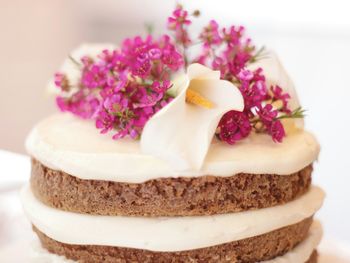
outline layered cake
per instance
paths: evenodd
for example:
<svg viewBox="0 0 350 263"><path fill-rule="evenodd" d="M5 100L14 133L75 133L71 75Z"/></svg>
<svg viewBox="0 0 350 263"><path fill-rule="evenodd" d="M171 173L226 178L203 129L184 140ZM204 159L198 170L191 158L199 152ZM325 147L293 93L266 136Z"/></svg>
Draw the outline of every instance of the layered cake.
<svg viewBox="0 0 350 263"><path fill-rule="evenodd" d="M322 205L324 194L320 188L311 184L313 166L319 154L319 144L313 135L304 129L303 112L292 82L274 53L263 49L256 49L244 34L243 27L221 28L213 19L198 36L202 47L192 50L192 44L198 42L188 34L188 28L197 12L190 14L179 5L167 22L172 35L138 37L127 39L118 47L108 44L84 45L72 52L50 85L50 89L56 90L56 102L61 112L44 119L33 128L26 141L26 148L32 159L31 182L21 190L21 198L24 209L40 242L33 245L32 262L264 262L317 263L317 247L322 235L322 226L313 216Z"/></svg>

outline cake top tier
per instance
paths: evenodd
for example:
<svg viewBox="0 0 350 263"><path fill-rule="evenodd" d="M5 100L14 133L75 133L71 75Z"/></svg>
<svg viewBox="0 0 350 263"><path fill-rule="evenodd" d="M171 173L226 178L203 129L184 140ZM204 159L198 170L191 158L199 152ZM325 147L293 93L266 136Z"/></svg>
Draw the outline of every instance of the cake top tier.
<svg viewBox="0 0 350 263"><path fill-rule="evenodd" d="M150 155L164 161L175 170L182 173L202 172L207 155L216 144L223 148L230 147L239 149L240 141L244 139L246 145L253 138L267 138L255 134L264 134L270 136L270 143L281 143L294 133L302 134L304 116L293 84L275 54L264 49L257 49L244 33L244 28L239 26L221 27L212 19L195 40L190 35L188 29L192 22L192 18L200 14L196 11L191 15L179 5L168 19L168 28L172 34L156 37L150 34L144 38L138 36L125 40L118 48L112 44L84 45L71 53L51 83L59 93L55 100L61 111L71 113L99 129L102 134L111 133L114 140L136 140L139 144L139 151L145 155ZM199 43L202 48L198 50L195 43ZM94 124L86 120L94 120Z"/></svg>
<svg viewBox="0 0 350 263"><path fill-rule="evenodd" d="M43 120L31 132L27 140L26 146L29 153L35 158L48 167L66 172L82 179L89 179L136 183L141 183L152 179L168 177L191 177L204 175L225 176L230 176L241 172L259 174L274 174L287 175L298 171L310 164L317 158L319 151L319 146L313 135L305 131L300 130L286 137L282 143L273 143L267 134L252 134L248 137L238 142L233 146L214 140L207 155L201 170L192 170L180 171L174 168L167 162L163 160L142 152L139 142L128 138L122 140L112 141L109 135L103 136L94 128L93 121L82 120L67 113L61 113Z"/></svg>

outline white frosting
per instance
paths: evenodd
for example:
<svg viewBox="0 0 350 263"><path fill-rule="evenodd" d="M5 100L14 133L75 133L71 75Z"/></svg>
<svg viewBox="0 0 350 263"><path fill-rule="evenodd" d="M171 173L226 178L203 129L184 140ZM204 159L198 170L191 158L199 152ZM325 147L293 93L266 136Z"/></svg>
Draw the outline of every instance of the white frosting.
<svg viewBox="0 0 350 263"><path fill-rule="evenodd" d="M262 263L305 263L307 259L309 259L312 253L319 243L322 236L322 229L321 225L318 221L314 221L309 231L309 233L306 239L295 247L294 249L283 255L270 260L261 262ZM32 247L31 263L72 263L76 261L69 260L64 257L49 253L47 250L41 247L40 243L37 240Z"/></svg>
<svg viewBox="0 0 350 263"><path fill-rule="evenodd" d="M74 213L52 208L45 205L36 199L27 185L21 192L21 198L24 209L31 222L40 230L48 236L58 241L69 244L118 246L152 250L153 251L181 251L212 246L259 235L299 222L306 218L311 216L321 207L324 197L323 191L317 187L313 187L305 194L299 198L286 204L273 207L236 213L208 216L186 217L166 217L154 218L93 215Z"/></svg>
<svg viewBox="0 0 350 263"><path fill-rule="evenodd" d="M300 170L316 160L319 152L319 145L313 135L305 131L298 131L286 137L282 143L274 143L269 136L261 134L254 134L232 146L217 141L212 144L207 155L202 169L198 171L179 172L175 170L164 161L149 155L141 153L139 142L129 139L115 141L108 135L101 135L92 122L85 120L81 120L67 113L54 115L40 122L31 132L26 142L26 146L28 153L50 168L64 171L82 179L92 179L136 183L140 183L152 179L167 177L192 177L204 175L227 176L242 172L257 174L262 173L278 174L283 175L294 173Z"/></svg>

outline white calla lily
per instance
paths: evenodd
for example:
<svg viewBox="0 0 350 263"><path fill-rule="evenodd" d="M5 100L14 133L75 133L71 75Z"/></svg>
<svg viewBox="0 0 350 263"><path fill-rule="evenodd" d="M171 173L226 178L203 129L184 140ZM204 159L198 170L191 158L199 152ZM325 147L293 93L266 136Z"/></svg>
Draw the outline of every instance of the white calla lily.
<svg viewBox="0 0 350 263"><path fill-rule="evenodd" d="M187 74L183 75L179 80L174 82L173 90L177 95L174 100L154 115L145 125L141 138L141 149L144 153L149 154L165 160L177 170L199 170L202 166L218 124L221 118L227 111L232 110L242 111L244 107L244 100L238 88L228 81L220 79L220 72L211 70L211 69L199 64L191 64L187 70ZM210 101L212 107L207 107L186 102L186 98L190 91L203 97L202 99Z"/></svg>

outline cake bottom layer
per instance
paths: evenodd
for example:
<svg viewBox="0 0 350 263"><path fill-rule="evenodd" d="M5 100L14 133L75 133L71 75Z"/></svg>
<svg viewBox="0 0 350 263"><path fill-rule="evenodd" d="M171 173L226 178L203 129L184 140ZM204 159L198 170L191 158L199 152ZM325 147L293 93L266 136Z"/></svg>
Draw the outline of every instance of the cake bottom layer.
<svg viewBox="0 0 350 263"><path fill-rule="evenodd" d="M299 223L270 232L266 234L220 245L199 249L176 252L156 252L147 250L139 249L106 246L84 245L74 245L62 243L48 237L34 226L33 227L39 238L43 247L52 253L64 256L69 259L76 260L87 263L94 262L165 262L233 262L242 263L266 261L270 263L288 262L293 263L316 262L316 256L310 256L321 239L322 232L320 224L316 222L310 227L313 218L308 218Z"/></svg>
<svg viewBox="0 0 350 263"><path fill-rule="evenodd" d="M56 255L49 252L40 245L40 243L36 242L34 243L32 247L31 256L29 263L39 263L37 262L46 263L74 263L77 261L70 260L66 258L63 256ZM291 252L287 253L286 255L280 256L276 258L266 262L266 261L261 263L299 263L294 258L290 259L289 255L294 253L294 251ZM316 250L313 250L311 255L305 263L317 263L317 261L318 255ZM300 263L304 263L304 261L300 262Z"/></svg>

